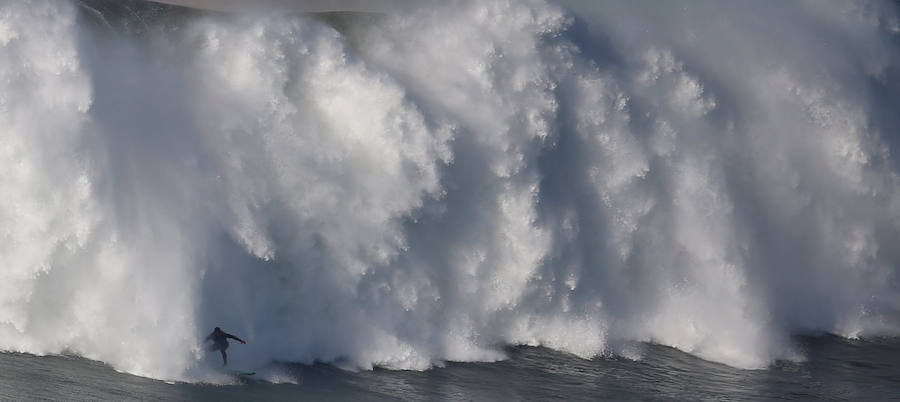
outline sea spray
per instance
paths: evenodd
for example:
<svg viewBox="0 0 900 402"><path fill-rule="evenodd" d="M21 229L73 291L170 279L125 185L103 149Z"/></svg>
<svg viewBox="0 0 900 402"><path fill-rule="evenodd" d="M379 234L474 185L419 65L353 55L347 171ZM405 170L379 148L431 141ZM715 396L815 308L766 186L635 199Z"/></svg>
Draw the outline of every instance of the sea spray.
<svg viewBox="0 0 900 402"><path fill-rule="evenodd" d="M391 5L377 14L293 15L256 10L224 15L141 2L35 1L0 2L0 120L2 126L0 190L0 284L0 348L34 353L76 353L133 373L162 379L209 379L202 339L216 325L249 341L229 349L230 361L257 368L271 361L332 362L351 368L426 369L443 361L497 361L508 344L542 345L586 357L631 351L635 341L665 344L736 367L760 368L777 359L798 357L789 336L803 332L829 332L849 337L897 334L900 328L897 272L900 217L896 154L900 123L889 112L897 97L897 8L890 3L794 3L771 12L772 4L669 3L651 8L629 2L462 1Z"/></svg>

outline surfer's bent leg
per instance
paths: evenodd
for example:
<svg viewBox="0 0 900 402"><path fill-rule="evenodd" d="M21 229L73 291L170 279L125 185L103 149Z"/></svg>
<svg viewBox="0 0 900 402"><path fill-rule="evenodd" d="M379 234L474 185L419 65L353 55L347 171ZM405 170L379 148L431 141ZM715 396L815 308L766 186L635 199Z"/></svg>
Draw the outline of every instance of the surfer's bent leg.
<svg viewBox="0 0 900 402"><path fill-rule="evenodd" d="M216 343L215 348L219 350L220 350L223 360L223 365L227 365L227 358L226 349L228 348L229 344L226 342L219 342L221 343Z"/></svg>

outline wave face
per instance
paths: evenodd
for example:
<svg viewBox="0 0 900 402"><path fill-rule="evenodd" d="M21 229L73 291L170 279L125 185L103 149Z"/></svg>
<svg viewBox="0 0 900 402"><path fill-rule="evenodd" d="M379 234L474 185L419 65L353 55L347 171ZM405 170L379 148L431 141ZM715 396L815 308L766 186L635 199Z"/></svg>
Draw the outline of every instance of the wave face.
<svg viewBox="0 0 900 402"><path fill-rule="evenodd" d="M482 0L417 3L382 14L311 16L252 12L233 16L130 1L0 1L0 7L0 315L0 349L42 354L75 353L132 373L164 379L196 379L203 357L202 338L217 325L250 341L229 351L248 367L272 361L331 362L354 368L426 369L445 361L502 360L504 344L541 345L587 358L610 353L640 359L635 342L655 342L738 367L761 368L778 359L803 359L789 338L796 333L825 332L851 337L900 334L900 163L900 116L900 21L896 4L875 2L550 2L538 0Z"/></svg>

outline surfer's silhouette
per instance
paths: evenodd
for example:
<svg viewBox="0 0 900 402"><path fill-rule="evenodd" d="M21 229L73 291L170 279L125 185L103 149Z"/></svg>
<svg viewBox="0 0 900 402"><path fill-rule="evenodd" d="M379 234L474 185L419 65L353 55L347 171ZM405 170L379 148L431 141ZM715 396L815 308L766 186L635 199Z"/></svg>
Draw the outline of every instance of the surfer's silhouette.
<svg viewBox="0 0 900 402"><path fill-rule="evenodd" d="M213 341L213 345L208 349L211 351L220 350L223 360L223 365L227 365L227 357L226 350L229 346L227 339L230 338L237 340L242 344L246 344L245 341L235 336L222 331L219 327L216 327L212 333L207 337L205 341Z"/></svg>

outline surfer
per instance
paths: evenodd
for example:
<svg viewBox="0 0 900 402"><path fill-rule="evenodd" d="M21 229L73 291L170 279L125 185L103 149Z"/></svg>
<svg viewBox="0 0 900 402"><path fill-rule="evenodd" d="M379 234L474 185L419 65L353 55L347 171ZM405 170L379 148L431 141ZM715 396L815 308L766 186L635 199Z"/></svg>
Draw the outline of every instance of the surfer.
<svg viewBox="0 0 900 402"><path fill-rule="evenodd" d="M223 360L223 365L227 365L227 357L226 350L229 346L227 339L230 338L237 340L242 344L246 344L245 341L235 336L222 331L219 327L216 327L212 333L208 336L205 341L213 341L213 345L209 349L210 352L217 350L220 350Z"/></svg>

